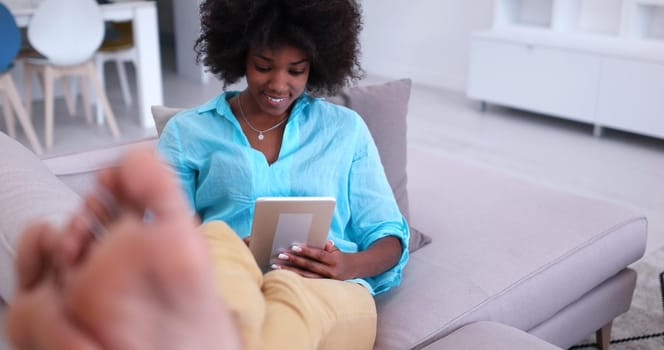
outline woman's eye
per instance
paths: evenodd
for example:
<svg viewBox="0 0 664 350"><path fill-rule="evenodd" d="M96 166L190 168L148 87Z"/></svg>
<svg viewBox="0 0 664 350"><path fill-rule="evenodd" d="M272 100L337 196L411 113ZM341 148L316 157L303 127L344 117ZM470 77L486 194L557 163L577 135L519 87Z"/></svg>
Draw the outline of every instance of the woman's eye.
<svg viewBox="0 0 664 350"><path fill-rule="evenodd" d="M294 76L298 76L303 74L306 72L302 70L297 70L299 71L290 71L289 73Z"/></svg>
<svg viewBox="0 0 664 350"><path fill-rule="evenodd" d="M270 69L270 67L265 66L255 65L255 69L260 72L268 72Z"/></svg>

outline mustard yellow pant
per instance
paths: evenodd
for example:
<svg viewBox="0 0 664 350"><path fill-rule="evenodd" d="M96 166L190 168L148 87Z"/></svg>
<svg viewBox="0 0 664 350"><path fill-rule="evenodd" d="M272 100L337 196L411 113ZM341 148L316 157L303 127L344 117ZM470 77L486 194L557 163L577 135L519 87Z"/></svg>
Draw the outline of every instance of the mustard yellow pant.
<svg viewBox="0 0 664 350"><path fill-rule="evenodd" d="M244 349L372 349L375 339L377 317L374 298L362 285L342 281L326 279L309 279L285 270L274 270L263 275L247 246L224 222L208 222L201 227L210 247L215 268L216 283L222 297L234 314L243 337Z"/></svg>

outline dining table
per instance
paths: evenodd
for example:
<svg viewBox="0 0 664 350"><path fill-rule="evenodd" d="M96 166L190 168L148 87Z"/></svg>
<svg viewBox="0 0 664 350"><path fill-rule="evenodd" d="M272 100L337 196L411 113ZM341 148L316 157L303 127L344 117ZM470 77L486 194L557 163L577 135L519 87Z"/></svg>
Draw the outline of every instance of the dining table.
<svg viewBox="0 0 664 350"><path fill-rule="evenodd" d="M154 123L151 112L151 105L163 105L163 90L157 14L156 1L138 0L115 0L99 5L105 21L132 21L134 45L136 46L137 56L136 78L140 124L143 128L148 129L154 128ZM8 6L14 17L19 27L28 27L30 19L39 5L39 0L17 1L8 1Z"/></svg>

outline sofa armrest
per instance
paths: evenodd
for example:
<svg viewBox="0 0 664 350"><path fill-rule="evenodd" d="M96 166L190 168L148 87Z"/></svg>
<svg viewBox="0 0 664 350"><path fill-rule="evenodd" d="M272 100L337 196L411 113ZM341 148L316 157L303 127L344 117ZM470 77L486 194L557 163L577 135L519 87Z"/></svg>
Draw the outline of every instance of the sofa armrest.
<svg viewBox="0 0 664 350"><path fill-rule="evenodd" d="M74 153L60 156L43 159L43 161L51 172L75 192L81 196L93 190L96 181L95 176L96 172L113 165L124 154L132 148L143 147L153 147L156 142L157 138L152 138L130 143L87 151Z"/></svg>
<svg viewBox="0 0 664 350"><path fill-rule="evenodd" d="M76 174L100 170L112 164L121 156L131 149L138 147L148 147L153 146L158 139L155 137L134 142L87 151L79 152L58 156L46 158L42 160L50 170L57 176Z"/></svg>
<svg viewBox="0 0 664 350"><path fill-rule="evenodd" d="M0 133L0 193L0 297L6 301L11 301L15 285L14 266L15 248L24 229L29 222L35 219L47 220L56 225L64 222L69 215L78 208L80 198L53 175L45 165L32 152L16 141L4 134Z"/></svg>

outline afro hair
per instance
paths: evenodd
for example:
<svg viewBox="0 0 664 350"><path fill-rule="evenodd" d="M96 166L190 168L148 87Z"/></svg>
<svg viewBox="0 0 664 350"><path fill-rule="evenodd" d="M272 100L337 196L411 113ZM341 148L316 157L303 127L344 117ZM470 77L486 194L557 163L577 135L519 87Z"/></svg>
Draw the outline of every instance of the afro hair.
<svg viewBox="0 0 664 350"><path fill-rule="evenodd" d="M362 28L361 10L356 0L205 0L200 4L201 24L201 31L195 45L197 63L202 63L212 73L224 82L224 87L236 82L246 75L246 60L249 50L274 49L285 46L292 46L304 51L310 61L310 73L307 83L307 91L315 95L332 95L341 88L360 78L363 74L359 61L360 50L359 35Z"/></svg>

